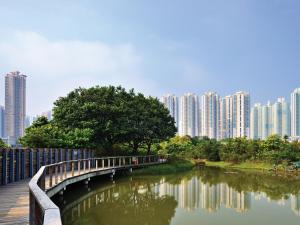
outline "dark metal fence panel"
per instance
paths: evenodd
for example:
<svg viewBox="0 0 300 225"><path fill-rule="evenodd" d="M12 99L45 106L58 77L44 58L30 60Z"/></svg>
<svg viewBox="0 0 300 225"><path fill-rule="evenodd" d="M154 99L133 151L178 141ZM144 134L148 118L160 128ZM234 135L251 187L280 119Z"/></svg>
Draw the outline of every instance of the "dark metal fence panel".
<svg viewBox="0 0 300 225"><path fill-rule="evenodd" d="M65 161L80 159L84 159L91 158L94 154L93 150L83 149L61 149L49 148L51 149L43 148L38 149L0 149L0 185L5 185L14 182L33 177L34 175L42 166L60 162ZM67 169L70 170L70 165L67 163Z"/></svg>

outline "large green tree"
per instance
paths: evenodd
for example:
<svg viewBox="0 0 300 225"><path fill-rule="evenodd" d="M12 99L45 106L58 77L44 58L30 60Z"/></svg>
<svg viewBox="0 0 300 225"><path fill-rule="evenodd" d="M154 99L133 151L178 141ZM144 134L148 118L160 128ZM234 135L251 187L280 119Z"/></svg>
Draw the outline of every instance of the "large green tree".
<svg viewBox="0 0 300 225"><path fill-rule="evenodd" d="M77 129L81 130L86 129L90 130L92 135L89 141L96 146L100 146L107 150L111 150L113 145L118 144L127 144L135 154L139 148L146 146L149 153L152 144L169 138L175 135L176 129L173 120L169 114L168 110L155 98L147 97L140 93L136 94L133 90L126 91L124 88L111 86L105 87L96 86L88 89L82 88L77 89L68 94L66 97L62 97L55 102L54 113L54 122L59 128L68 132Z"/></svg>

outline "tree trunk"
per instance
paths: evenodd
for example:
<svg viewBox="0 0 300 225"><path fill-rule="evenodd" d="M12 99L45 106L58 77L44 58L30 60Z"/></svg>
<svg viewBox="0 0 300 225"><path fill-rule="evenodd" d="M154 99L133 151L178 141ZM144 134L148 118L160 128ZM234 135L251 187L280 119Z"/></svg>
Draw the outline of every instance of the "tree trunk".
<svg viewBox="0 0 300 225"><path fill-rule="evenodd" d="M150 155L151 151L151 143L148 143L147 146L147 155Z"/></svg>

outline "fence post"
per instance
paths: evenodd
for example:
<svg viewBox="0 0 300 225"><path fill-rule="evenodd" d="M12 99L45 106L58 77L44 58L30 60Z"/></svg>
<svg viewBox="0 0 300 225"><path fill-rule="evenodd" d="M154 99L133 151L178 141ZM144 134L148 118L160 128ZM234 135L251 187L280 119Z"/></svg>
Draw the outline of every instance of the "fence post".
<svg viewBox="0 0 300 225"><path fill-rule="evenodd" d="M12 148L9 152L9 181L10 183L14 182L14 151Z"/></svg>
<svg viewBox="0 0 300 225"><path fill-rule="evenodd" d="M52 162L53 154L52 155L53 151L52 153L52 148L50 148L49 151L49 157L48 157L49 159L49 163L51 166Z"/></svg>
<svg viewBox="0 0 300 225"><path fill-rule="evenodd" d="M69 161L69 149L65 149L65 161ZM67 163L67 170L70 170L71 166L70 163Z"/></svg>
<svg viewBox="0 0 300 225"><path fill-rule="evenodd" d="M4 149L2 151L2 184L5 185L7 184L7 151L8 150Z"/></svg>
<svg viewBox="0 0 300 225"><path fill-rule="evenodd" d="M45 166L46 164L46 150L44 149L42 149L42 158L43 164L41 165Z"/></svg>
<svg viewBox="0 0 300 225"><path fill-rule="evenodd" d="M25 151L23 148L21 151L21 179L25 179Z"/></svg>
<svg viewBox="0 0 300 225"><path fill-rule="evenodd" d="M40 149L37 149L36 152L36 170L37 172L40 168Z"/></svg>
<svg viewBox="0 0 300 225"><path fill-rule="evenodd" d="M60 148L59 151L59 162L62 162L63 160L63 149Z"/></svg>
<svg viewBox="0 0 300 225"><path fill-rule="evenodd" d="M16 149L16 168L15 168L16 170L15 181L19 181L20 179L20 150L18 149Z"/></svg>
<svg viewBox="0 0 300 225"><path fill-rule="evenodd" d="M33 151L31 148L29 151L29 177L32 177L33 175Z"/></svg>
<svg viewBox="0 0 300 225"><path fill-rule="evenodd" d="M54 163L57 163L58 161L58 149L54 149Z"/></svg>

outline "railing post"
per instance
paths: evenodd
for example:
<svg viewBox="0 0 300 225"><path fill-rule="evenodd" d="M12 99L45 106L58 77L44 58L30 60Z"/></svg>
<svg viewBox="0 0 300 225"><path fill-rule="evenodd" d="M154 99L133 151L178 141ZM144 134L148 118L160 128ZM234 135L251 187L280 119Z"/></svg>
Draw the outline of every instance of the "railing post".
<svg viewBox="0 0 300 225"><path fill-rule="evenodd" d="M121 156L119 159L118 157L119 163L119 167L121 167L121 163L122 159Z"/></svg>
<svg viewBox="0 0 300 225"><path fill-rule="evenodd" d="M86 160L84 158L83 163L83 173L87 172L86 171Z"/></svg>
<svg viewBox="0 0 300 225"><path fill-rule="evenodd" d="M88 167L89 173L91 170L91 160L93 159L88 159Z"/></svg>
<svg viewBox="0 0 300 225"><path fill-rule="evenodd" d="M2 185L6 185L7 183L7 151L8 150L4 149L2 151Z"/></svg>
<svg viewBox="0 0 300 225"><path fill-rule="evenodd" d="M58 182L58 165L53 166L55 167L55 184L59 183Z"/></svg>
<svg viewBox="0 0 300 225"><path fill-rule="evenodd" d="M108 169L110 166L110 158L108 158Z"/></svg>
<svg viewBox="0 0 300 225"><path fill-rule="evenodd" d="M60 181L63 181L63 164L60 164Z"/></svg>
<svg viewBox="0 0 300 225"><path fill-rule="evenodd" d="M98 170L98 161L99 160L95 159L96 163L95 161L96 165L94 166L96 166L96 170Z"/></svg>
<svg viewBox="0 0 300 225"><path fill-rule="evenodd" d="M75 165L73 164L76 163L72 161L71 163L72 177L74 176L74 169Z"/></svg>
<svg viewBox="0 0 300 225"><path fill-rule="evenodd" d="M80 172L81 168L81 164L79 159L78 162L78 172L79 176L80 174L81 170Z"/></svg>
<svg viewBox="0 0 300 225"><path fill-rule="evenodd" d="M50 166L49 169L49 186L51 189L52 185L52 166Z"/></svg>
<svg viewBox="0 0 300 225"><path fill-rule="evenodd" d="M67 163L64 163L64 177L66 180L67 176Z"/></svg>
<svg viewBox="0 0 300 225"><path fill-rule="evenodd" d="M115 159L117 158L113 158L113 167L115 167Z"/></svg>
<svg viewBox="0 0 300 225"><path fill-rule="evenodd" d="M10 183L14 182L14 151L12 148L9 152L9 181Z"/></svg>
<svg viewBox="0 0 300 225"><path fill-rule="evenodd" d="M104 170L105 163L104 159L102 159L102 167Z"/></svg>

